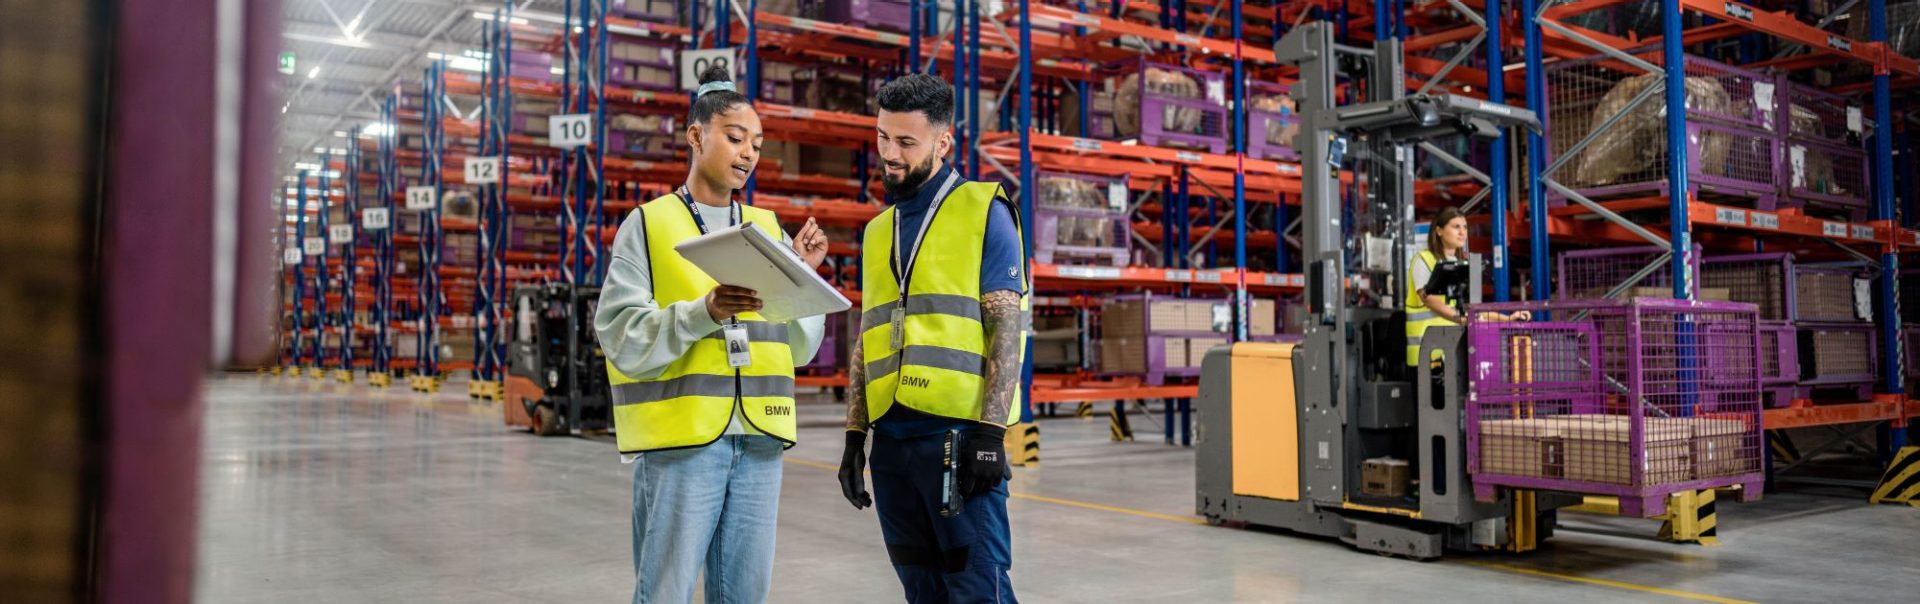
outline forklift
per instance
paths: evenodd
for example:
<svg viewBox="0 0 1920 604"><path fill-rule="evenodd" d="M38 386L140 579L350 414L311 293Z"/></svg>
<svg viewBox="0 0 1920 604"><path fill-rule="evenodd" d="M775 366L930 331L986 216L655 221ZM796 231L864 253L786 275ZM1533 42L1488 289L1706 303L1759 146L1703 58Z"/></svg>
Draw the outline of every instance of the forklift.
<svg viewBox="0 0 1920 604"><path fill-rule="evenodd" d="M1303 122L1296 142L1303 174L1302 256L1305 270L1307 323L1300 343L1241 343L1212 350L1204 359L1195 412L1196 510L1212 524L1251 524L1340 539L1361 550L1422 560L1440 557L1446 550L1528 550L1551 533L1557 508L1580 504L1578 495L1505 491L1493 502L1477 501L1468 474L1463 404L1469 384L1464 327L1434 327L1424 333L1418 359L1441 351L1443 362L1407 366L1404 299L1413 238L1415 146L1428 141L1498 137L1503 126L1539 128L1537 116L1525 109L1449 94L1407 94L1399 40L1382 40L1371 49L1337 44L1330 24L1317 21L1292 29L1275 45L1279 61L1300 67L1299 83L1291 89ZM1476 256L1462 265L1438 266L1430 289L1450 280L1467 304L1479 303L1480 264ZM1366 191L1343 207L1340 170L1351 171ZM1343 88L1350 103L1335 102Z"/></svg>
<svg viewBox="0 0 1920 604"><path fill-rule="evenodd" d="M541 285L516 287L512 292L508 329L510 336L504 392L508 424L527 427L542 436L604 431L611 428L611 401L605 358L591 324L601 292L598 287L552 282Z"/></svg>

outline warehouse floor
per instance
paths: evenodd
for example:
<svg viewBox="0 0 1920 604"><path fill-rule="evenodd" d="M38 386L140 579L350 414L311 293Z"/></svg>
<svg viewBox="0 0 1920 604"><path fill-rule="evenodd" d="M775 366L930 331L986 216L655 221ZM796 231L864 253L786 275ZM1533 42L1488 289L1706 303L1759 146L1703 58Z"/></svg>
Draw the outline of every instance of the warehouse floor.
<svg viewBox="0 0 1920 604"><path fill-rule="evenodd" d="M208 382L198 594L203 602L614 602L628 599L633 585L629 533L630 467L620 464L609 439L539 438L502 427L499 404L468 402L457 382L437 396L300 379L231 376ZM1706 548L1652 542L1655 521L1579 518L1538 551L1527 555L1462 555L1426 564L1354 552L1340 543L1275 532L1209 527L1192 518L1192 451L1160 444L1154 418L1136 416L1134 425L1149 442L1109 443L1104 418L1042 420L1043 465L1016 471L1012 486L1017 590L1024 602L1538 601L1558 597L1582 601L1909 601L1915 588L1914 545L1920 538L1920 509L1867 505L1858 490L1803 487L1749 504L1721 505L1722 547ZM841 497L834 476L842 443L837 405L802 404L801 445L788 452L773 596L775 602L883 602L901 599L871 511L854 511Z"/></svg>

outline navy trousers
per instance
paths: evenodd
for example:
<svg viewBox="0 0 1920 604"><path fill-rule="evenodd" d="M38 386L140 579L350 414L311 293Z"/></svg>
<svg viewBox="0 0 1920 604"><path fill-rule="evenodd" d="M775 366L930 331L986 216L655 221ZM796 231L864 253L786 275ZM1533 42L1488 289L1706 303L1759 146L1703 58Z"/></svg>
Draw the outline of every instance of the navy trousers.
<svg viewBox="0 0 1920 604"><path fill-rule="evenodd" d="M966 499L961 515L946 519L939 515L942 481L940 466L945 435L898 439L875 434L870 455L872 490L886 548L910 604L1017 603L1008 574L1011 564L1011 541L1006 505L1008 491L1004 481L988 493Z"/></svg>

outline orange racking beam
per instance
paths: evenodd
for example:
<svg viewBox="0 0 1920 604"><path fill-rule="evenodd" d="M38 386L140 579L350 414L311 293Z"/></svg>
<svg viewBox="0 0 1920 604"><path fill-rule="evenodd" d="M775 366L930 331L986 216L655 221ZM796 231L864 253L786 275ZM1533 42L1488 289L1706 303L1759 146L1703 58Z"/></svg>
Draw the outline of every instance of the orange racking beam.
<svg viewBox="0 0 1920 604"><path fill-rule="evenodd" d="M1804 45L1814 52L1840 54L1897 73L1920 76L1920 62L1890 52L1883 43L1857 41L1813 27L1784 12L1765 11L1745 4L1722 0L1677 0L1684 9L1720 19L1746 30L1764 33Z"/></svg>
<svg viewBox="0 0 1920 604"><path fill-rule="evenodd" d="M1766 430L1785 429L1866 422L1893 421L1898 425L1904 425L1907 419L1920 417L1920 401L1902 401L1899 395L1879 395L1874 401L1849 404L1828 404L1816 405L1802 401L1790 407L1764 410L1762 424Z"/></svg>
<svg viewBox="0 0 1920 604"><path fill-rule="evenodd" d="M1140 384L1130 386L1094 386L1051 388L1035 388L1031 394L1033 403L1091 402L1113 400L1161 399L1196 398L1198 393L1198 385L1145 386Z"/></svg>

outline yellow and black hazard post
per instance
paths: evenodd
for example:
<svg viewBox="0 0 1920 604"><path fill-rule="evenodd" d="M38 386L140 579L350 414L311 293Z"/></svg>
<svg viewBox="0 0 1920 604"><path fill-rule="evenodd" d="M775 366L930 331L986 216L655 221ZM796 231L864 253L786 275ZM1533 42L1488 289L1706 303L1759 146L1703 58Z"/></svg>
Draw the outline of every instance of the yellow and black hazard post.
<svg viewBox="0 0 1920 604"><path fill-rule="evenodd" d="M1905 504L1915 507L1920 507L1920 446L1906 446L1897 451L1892 462L1888 466L1869 501L1876 504L1890 503L1895 504Z"/></svg>
<svg viewBox="0 0 1920 604"><path fill-rule="evenodd" d="M1791 464L1797 462L1801 455L1784 430L1771 430L1766 432L1766 438L1775 462Z"/></svg>
<svg viewBox="0 0 1920 604"><path fill-rule="evenodd" d="M1019 466L1037 466L1039 462L1039 433L1037 425L1032 422L1021 422L1009 427L1005 436L1005 447L1009 454L1009 464Z"/></svg>
<svg viewBox="0 0 1920 604"><path fill-rule="evenodd" d="M1093 404L1090 402L1079 402L1076 408L1075 416L1082 418L1090 417L1093 413Z"/></svg>
<svg viewBox="0 0 1920 604"><path fill-rule="evenodd" d="M1682 491L1668 496L1666 513L1656 517L1664 521L1658 535L1659 539L1681 543L1692 542L1709 548L1720 545L1717 535L1717 516L1714 489L1704 489L1696 491Z"/></svg>
<svg viewBox="0 0 1920 604"><path fill-rule="evenodd" d="M1126 411L1124 403L1117 401L1109 415L1109 419L1111 440L1115 442L1132 441L1134 437Z"/></svg>

